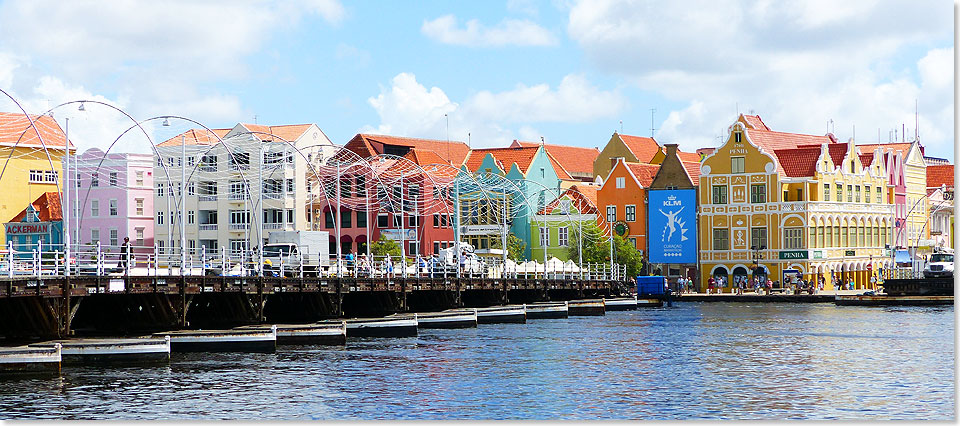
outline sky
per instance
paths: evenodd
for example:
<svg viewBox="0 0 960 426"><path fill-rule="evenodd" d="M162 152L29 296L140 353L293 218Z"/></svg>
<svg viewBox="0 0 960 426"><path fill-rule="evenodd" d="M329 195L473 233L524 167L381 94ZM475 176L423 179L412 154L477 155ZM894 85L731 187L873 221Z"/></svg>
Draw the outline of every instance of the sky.
<svg viewBox="0 0 960 426"><path fill-rule="evenodd" d="M70 117L71 139L82 148L115 146L120 151L150 152L147 140L126 132L133 121L115 109L90 102L82 112L64 102L85 99L112 105L144 123L157 142L200 123L211 128L233 127L236 123L283 124L316 123L335 144L344 144L358 132L467 141L474 147L507 146L513 139L602 148L613 132L654 137L661 143L676 143L686 151L715 146L740 113L759 114L772 130L822 135L830 131L843 141L853 137L865 144L919 135L929 155L954 158L954 3L946 1L747 1L725 0L664 2L632 0L380 1L342 2L338 0L272 1L0 1L0 87L33 114L52 109L58 122ZM154 116L185 117L164 128ZM18 106L2 98L0 110L16 112Z"/></svg>

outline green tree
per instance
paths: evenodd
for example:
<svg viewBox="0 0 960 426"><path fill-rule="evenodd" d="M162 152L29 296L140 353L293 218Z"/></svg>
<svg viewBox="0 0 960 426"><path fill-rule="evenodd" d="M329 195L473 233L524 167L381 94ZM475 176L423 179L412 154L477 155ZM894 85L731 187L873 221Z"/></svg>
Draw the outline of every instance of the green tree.
<svg viewBox="0 0 960 426"><path fill-rule="evenodd" d="M619 236L615 236L614 241L614 263L626 265L627 276L635 276L639 275L643 272L644 262L642 254L637 250L633 244L624 238Z"/></svg>
<svg viewBox="0 0 960 426"><path fill-rule="evenodd" d="M592 222L583 224L583 263L601 263L609 261L609 241L600 228L595 223ZM568 251L570 258L575 262L579 261L580 239L581 239L579 226L573 226L570 239L570 244Z"/></svg>
<svg viewBox="0 0 960 426"><path fill-rule="evenodd" d="M507 257L515 262L525 261L524 257L524 253L526 246L525 242L518 237L511 233L509 233L507 239ZM502 247L501 238L496 238L491 240L491 248L498 249Z"/></svg>
<svg viewBox="0 0 960 426"><path fill-rule="evenodd" d="M401 246L395 241L388 238L381 234L380 239L371 245L371 253L373 256L380 257L385 256L389 254L392 258L399 258L401 255Z"/></svg>

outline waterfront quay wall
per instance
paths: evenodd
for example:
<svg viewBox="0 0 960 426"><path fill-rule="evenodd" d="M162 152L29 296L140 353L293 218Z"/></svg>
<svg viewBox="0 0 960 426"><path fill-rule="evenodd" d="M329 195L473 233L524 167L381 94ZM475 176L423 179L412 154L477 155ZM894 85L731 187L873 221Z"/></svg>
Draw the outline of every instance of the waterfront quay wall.
<svg viewBox="0 0 960 426"><path fill-rule="evenodd" d="M474 307L625 295L629 286L626 282L609 280L511 279L473 278L299 278L188 276L44 276L0 279L0 338L19 340L63 338L75 335L103 335L132 334L176 329L225 328L271 322L304 323L333 318L388 315L392 313L434 311L460 307Z"/></svg>

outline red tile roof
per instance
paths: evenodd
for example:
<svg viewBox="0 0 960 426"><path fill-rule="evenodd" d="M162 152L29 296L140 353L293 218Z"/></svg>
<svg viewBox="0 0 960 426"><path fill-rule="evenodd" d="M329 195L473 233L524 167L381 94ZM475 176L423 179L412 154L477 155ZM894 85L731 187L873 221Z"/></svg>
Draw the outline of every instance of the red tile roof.
<svg viewBox="0 0 960 426"><path fill-rule="evenodd" d="M660 168L660 165L656 165L641 163L626 162L624 163L640 184L641 186L645 188L649 187Z"/></svg>
<svg viewBox="0 0 960 426"><path fill-rule="evenodd" d="M661 148L659 144L652 138L633 136L629 135L619 134L620 138L637 159L640 162L649 163Z"/></svg>
<svg viewBox="0 0 960 426"><path fill-rule="evenodd" d="M38 214L39 220L44 222L59 221L63 220L60 198L58 192L47 192L40 195L35 201L31 203ZM21 222L27 214L26 208L13 218L10 222Z"/></svg>
<svg viewBox="0 0 960 426"><path fill-rule="evenodd" d="M837 142L828 135L820 136L810 135L782 132L748 129L747 133L750 140L768 152L772 152L779 149L788 149L797 148L806 145L814 145L819 146L824 143L829 144Z"/></svg>
<svg viewBox="0 0 960 426"><path fill-rule="evenodd" d="M545 214L558 206L561 199L567 196L572 200L573 207L583 214L600 214L597 205L597 195L598 187L590 185L573 185L546 206L538 212L541 214Z"/></svg>
<svg viewBox="0 0 960 426"><path fill-rule="evenodd" d="M695 152L691 153L689 152L685 152L678 150L677 153L679 159L683 162L699 162L701 159L700 154Z"/></svg>
<svg viewBox="0 0 960 426"><path fill-rule="evenodd" d="M292 142L300 138L312 125L310 124L303 124L281 125L274 126L254 124L244 123L239 123L245 128L263 141L271 141L280 138L278 141L283 141Z"/></svg>
<svg viewBox="0 0 960 426"><path fill-rule="evenodd" d="M927 188L937 188L944 184L949 188L954 187L954 165L948 164L946 165L933 165L927 166Z"/></svg>
<svg viewBox="0 0 960 426"><path fill-rule="evenodd" d="M361 157L368 157L384 153L385 146L393 146L419 149L432 151L441 158L457 167L462 165L470 152L469 146L465 143L458 141L446 141L371 134L357 134L345 145L345 149L352 151Z"/></svg>
<svg viewBox="0 0 960 426"><path fill-rule="evenodd" d="M775 154L785 175L789 177L812 177L816 172L816 163L821 153L821 148L813 146L799 148L783 149L776 150Z"/></svg>
<svg viewBox="0 0 960 426"><path fill-rule="evenodd" d="M743 119L747 123L748 127L753 129L770 131L770 129L762 120L758 115L748 115L742 114Z"/></svg>
<svg viewBox="0 0 960 426"><path fill-rule="evenodd" d="M499 167L503 170L504 174L509 172L515 163L522 174L526 175L529 167L539 149L539 145L534 146L498 148L473 149L464 163L471 172L477 172L487 154L491 154ZM572 180L572 178L549 152L545 152L559 179L564 180Z"/></svg>
<svg viewBox="0 0 960 426"><path fill-rule="evenodd" d="M694 162L690 162L682 161L681 163L692 182L695 187L699 185L700 170L701 164L699 161Z"/></svg>
<svg viewBox="0 0 960 426"><path fill-rule="evenodd" d="M208 131L205 129L191 129L187 131L158 144L157 146L180 146L182 142L186 145L213 145L218 143L231 129L212 129Z"/></svg>
<svg viewBox="0 0 960 426"><path fill-rule="evenodd" d="M834 165L840 165L845 158L848 148L848 144L838 143L833 144L827 144L828 152ZM818 148L818 156L819 154L819 145Z"/></svg>
<svg viewBox="0 0 960 426"><path fill-rule="evenodd" d="M52 117L45 115L41 116L35 115L29 116L36 127L36 132L26 116L21 113L12 113L0 112L0 145L7 146L30 147L40 148L44 146L53 149L57 148L63 149L66 145L64 132L56 121ZM38 130L42 138L43 144L37 136ZM71 150L76 148L70 143Z"/></svg>
<svg viewBox="0 0 960 426"><path fill-rule="evenodd" d="M912 144L910 143L889 143L885 144L866 144L858 145L862 152L868 151L873 152L877 148L882 148L886 152L895 152L900 151L903 155L905 157L909 151ZM925 148L921 145L920 146L921 155L924 155Z"/></svg>
<svg viewBox="0 0 960 426"><path fill-rule="evenodd" d="M872 163L874 156L872 152L868 153L859 155L860 160L861 164L864 168L869 168Z"/></svg>
<svg viewBox="0 0 960 426"><path fill-rule="evenodd" d="M596 148L589 148L572 146L549 144L544 144L546 151L554 157L568 173L593 174L593 163L601 152ZM516 146L521 147L537 146L540 143L514 140L512 147Z"/></svg>
<svg viewBox="0 0 960 426"><path fill-rule="evenodd" d="M447 163L445 160L433 151L415 148L412 148L404 157L418 165L443 164Z"/></svg>

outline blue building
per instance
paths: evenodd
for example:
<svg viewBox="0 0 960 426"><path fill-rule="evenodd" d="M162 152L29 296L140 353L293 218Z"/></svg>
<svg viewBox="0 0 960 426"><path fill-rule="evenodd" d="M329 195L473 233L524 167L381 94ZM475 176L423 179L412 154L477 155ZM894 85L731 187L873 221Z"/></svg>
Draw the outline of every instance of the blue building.
<svg viewBox="0 0 960 426"><path fill-rule="evenodd" d="M15 250L24 251L31 251L36 247L38 242L42 241L42 251L61 250L63 231L63 220L59 192L46 192L29 205L9 222L5 224L5 232L6 240L4 244L12 243Z"/></svg>

